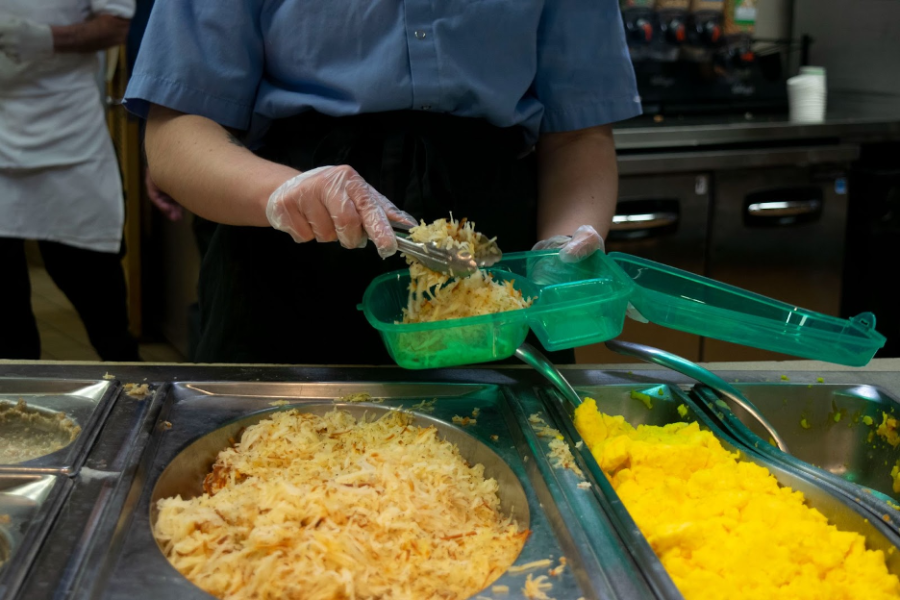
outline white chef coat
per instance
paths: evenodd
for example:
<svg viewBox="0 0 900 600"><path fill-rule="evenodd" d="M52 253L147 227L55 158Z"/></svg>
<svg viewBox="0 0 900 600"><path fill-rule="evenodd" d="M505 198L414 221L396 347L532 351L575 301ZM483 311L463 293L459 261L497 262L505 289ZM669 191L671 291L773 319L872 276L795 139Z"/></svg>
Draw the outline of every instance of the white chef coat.
<svg viewBox="0 0 900 600"><path fill-rule="evenodd" d="M60 53L44 59L15 64L0 51L0 237L49 240L103 252L117 252L120 246L124 216L122 187L116 158L106 124L102 100L95 81L99 66L97 53ZM69 25L85 21L93 14L106 13L128 18L134 14L134 0L2 0L0 16L14 16L49 25Z"/></svg>

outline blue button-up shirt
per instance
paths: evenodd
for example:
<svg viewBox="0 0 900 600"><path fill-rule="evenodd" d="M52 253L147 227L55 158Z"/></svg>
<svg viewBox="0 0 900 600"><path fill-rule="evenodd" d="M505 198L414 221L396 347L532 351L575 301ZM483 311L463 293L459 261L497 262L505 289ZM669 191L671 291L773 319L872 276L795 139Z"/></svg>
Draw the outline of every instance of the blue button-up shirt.
<svg viewBox="0 0 900 600"><path fill-rule="evenodd" d="M534 141L539 133L574 130L630 118L640 113L640 103L616 0L156 0L126 95L127 108L145 117L150 103L209 118L225 126L248 131L256 139L270 121L312 110L332 116L399 110L436 111L466 117L482 118L500 127L522 125Z"/></svg>

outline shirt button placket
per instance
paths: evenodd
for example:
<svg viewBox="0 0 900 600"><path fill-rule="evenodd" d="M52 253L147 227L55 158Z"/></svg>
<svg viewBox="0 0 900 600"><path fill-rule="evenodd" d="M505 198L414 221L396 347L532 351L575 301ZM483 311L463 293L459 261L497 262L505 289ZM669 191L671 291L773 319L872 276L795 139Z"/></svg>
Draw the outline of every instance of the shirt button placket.
<svg viewBox="0 0 900 600"><path fill-rule="evenodd" d="M439 106L439 83L437 55L436 46L434 42L433 27L434 18L431 7L431 0L405 0L406 20L409 33L409 44L408 42L413 98L413 108L420 110L430 110L435 107Z"/></svg>

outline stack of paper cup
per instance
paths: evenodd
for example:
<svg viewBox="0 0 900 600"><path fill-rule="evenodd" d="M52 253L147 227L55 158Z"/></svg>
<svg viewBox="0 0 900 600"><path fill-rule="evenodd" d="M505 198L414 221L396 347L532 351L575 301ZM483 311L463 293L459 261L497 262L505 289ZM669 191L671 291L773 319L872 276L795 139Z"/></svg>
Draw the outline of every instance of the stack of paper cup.
<svg viewBox="0 0 900 600"><path fill-rule="evenodd" d="M827 101L825 68L819 67L801 67L799 75L788 79L787 83L790 117L791 122L810 123L824 122Z"/></svg>

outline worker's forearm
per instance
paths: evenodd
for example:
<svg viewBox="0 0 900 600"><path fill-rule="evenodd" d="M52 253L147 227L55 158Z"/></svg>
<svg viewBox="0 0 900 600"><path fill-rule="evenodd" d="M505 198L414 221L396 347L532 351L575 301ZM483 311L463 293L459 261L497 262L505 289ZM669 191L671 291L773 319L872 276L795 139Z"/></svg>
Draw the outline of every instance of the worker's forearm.
<svg viewBox="0 0 900 600"><path fill-rule="evenodd" d="M615 212L618 189L617 163L611 127L603 126L572 132L546 134L542 136L537 148L539 169L538 188L538 239L546 239L555 235L571 235L581 225L592 225L605 239Z"/></svg>
<svg viewBox="0 0 900 600"><path fill-rule="evenodd" d="M80 53L95 52L123 44L127 38L130 20L112 15L99 14L84 22L62 26L51 26L55 52L66 53Z"/></svg>
<svg viewBox="0 0 900 600"><path fill-rule="evenodd" d="M209 220L232 225L269 226L265 213L266 203L272 192L286 180L298 174L296 170L259 158L246 148L221 126L207 118L179 113L155 105L151 110L147 125L145 141L149 169L153 180L158 187L191 211Z"/></svg>

